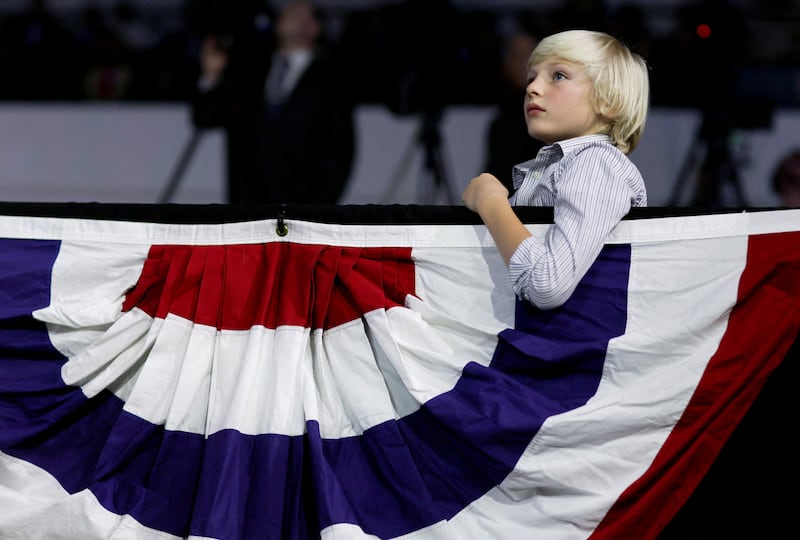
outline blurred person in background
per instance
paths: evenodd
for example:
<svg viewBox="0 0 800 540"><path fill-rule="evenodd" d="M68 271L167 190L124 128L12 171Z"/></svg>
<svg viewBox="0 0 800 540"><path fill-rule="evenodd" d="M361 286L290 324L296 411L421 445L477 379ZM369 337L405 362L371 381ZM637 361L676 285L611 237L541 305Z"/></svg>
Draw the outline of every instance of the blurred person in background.
<svg viewBox="0 0 800 540"><path fill-rule="evenodd" d="M350 176L355 154L354 102L349 81L330 44L325 40L323 21L317 8L310 0L289 0L282 3L274 20L269 9L254 9L240 18L246 23L231 34L208 33L201 45L201 74L193 101L193 120L197 128L222 127L226 130L228 202L234 204L336 204L343 193Z"/></svg>
<svg viewBox="0 0 800 540"><path fill-rule="evenodd" d="M513 194L512 171L514 166L535 156L544 143L531 137L528 133L524 113L524 97L527 84L527 66L528 58L538 42L532 34L522 29L511 34L505 41L501 70L501 89L497 106L488 128L486 142L486 155L484 170L497 177L509 191Z"/></svg>
<svg viewBox="0 0 800 540"><path fill-rule="evenodd" d="M776 165L772 178L772 186L774 193L776 193L780 199L781 205L790 208L800 208L800 146L784 155Z"/></svg>

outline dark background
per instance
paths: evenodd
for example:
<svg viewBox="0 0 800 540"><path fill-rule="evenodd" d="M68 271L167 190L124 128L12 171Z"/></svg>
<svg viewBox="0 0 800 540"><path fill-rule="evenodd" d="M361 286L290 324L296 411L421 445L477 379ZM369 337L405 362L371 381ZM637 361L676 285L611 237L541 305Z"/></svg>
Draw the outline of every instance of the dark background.
<svg viewBox="0 0 800 540"><path fill-rule="evenodd" d="M441 0L320 0L327 24L327 40L346 61L342 80L351 86L361 103L385 103L399 114L454 104L488 104L497 100L503 39L515 29L525 29L539 37L568 28L590 28L612 32L645 57L651 68L653 106L725 107L734 124L762 124L767 108L800 106L800 2L793 0L594 1L590 0L539 1ZM58 100L181 101L188 100L197 78L198 42L210 31L238 39L271 31L271 16L280 0L15 0L0 5L0 69L4 75L0 90L0 101ZM712 31L705 40L697 35L697 27L704 22Z"/></svg>

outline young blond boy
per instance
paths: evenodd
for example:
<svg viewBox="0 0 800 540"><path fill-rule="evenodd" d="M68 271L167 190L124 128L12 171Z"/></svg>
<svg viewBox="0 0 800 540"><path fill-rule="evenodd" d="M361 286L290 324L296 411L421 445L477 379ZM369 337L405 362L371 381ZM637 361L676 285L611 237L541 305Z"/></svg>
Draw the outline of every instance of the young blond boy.
<svg viewBox="0 0 800 540"><path fill-rule="evenodd" d="M509 277L516 294L542 309L556 308L567 301L602 249L608 234L632 207L647 206L647 194L642 176L628 156L640 140L645 125L649 103L649 80L645 61L612 36L604 33L584 30L571 30L548 36L541 41L530 56L524 110L529 135L546 144L533 159L515 166L512 180L517 192L509 199L509 192L495 176L484 173L472 179L461 197L465 205L480 215L509 269ZM511 208L516 205L553 206L554 220L542 238L533 237Z"/></svg>

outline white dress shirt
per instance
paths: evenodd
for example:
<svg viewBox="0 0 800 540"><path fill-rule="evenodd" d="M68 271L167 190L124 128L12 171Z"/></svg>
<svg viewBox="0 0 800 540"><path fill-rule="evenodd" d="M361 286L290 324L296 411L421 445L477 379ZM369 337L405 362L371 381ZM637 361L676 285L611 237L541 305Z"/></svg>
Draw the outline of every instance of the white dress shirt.
<svg viewBox="0 0 800 540"><path fill-rule="evenodd" d="M552 309L566 302L601 251L609 233L633 206L639 207L648 205L644 181L638 169L630 159L612 144L610 137L603 135L590 135L561 141L540 149L535 158L514 167L513 176L515 192L510 199L511 205L552 206L554 210L554 222L546 231L544 238L530 237L519 245L509 263L509 277L516 294L542 309Z"/></svg>

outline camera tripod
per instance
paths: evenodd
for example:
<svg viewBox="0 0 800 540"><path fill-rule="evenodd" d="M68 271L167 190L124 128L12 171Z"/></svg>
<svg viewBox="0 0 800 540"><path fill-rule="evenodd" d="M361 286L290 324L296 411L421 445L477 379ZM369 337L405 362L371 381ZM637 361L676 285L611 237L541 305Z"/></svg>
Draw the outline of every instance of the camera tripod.
<svg viewBox="0 0 800 540"><path fill-rule="evenodd" d="M452 205L456 204L456 198L447 173L442 154L442 139L440 130L441 110L423 111L418 129L403 154L398 167L390 179L390 184L381 201L385 204L393 202L397 189L406 175L414 153L419 144L422 148L424 155L423 167L425 175L430 179L420 186L420 201L425 204L435 204L441 194L447 204Z"/></svg>
<svg viewBox="0 0 800 540"><path fill-rule="evenodd" d="M158 203L163 204L170 203L178 187L182 180L186 170L194 155L204 133L203 128L194 128L192 133L182 150L177 161L159 198Z"/></svg>
<svg viewBox="0 0 800 540"><path fill-rule="evenodd" d="M730 123L726 114L713 111L704 111L702 120L696 136L690 147L689 152L678 174L668 205L678 206L686 185L691 177L696 177L696 182L689 206L706 207L736 207L743 208L748 206L741 184L738 167L731 148L731 137L733 133L733 127Z"/></svg>

